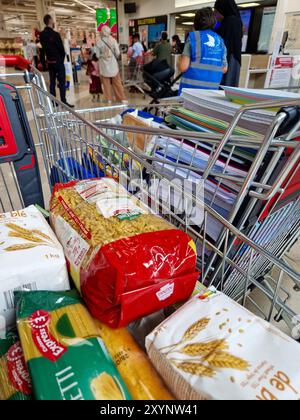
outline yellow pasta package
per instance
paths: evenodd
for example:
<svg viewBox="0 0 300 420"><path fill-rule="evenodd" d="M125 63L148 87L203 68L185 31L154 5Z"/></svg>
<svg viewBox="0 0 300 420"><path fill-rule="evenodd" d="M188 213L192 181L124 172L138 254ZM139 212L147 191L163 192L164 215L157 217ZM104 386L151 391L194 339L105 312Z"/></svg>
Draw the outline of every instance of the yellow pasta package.
<svg viewBox="0 0 300 420"><path fill-rule="evenodd" d="M130 400L131 397L103 342L100 337L98 328L82 302L77 292L16 292L18 330L28 368L32 381L35 399L40 400Z"/></svg>
<svg viewBox="0 0 300 420"><path fill-rule="evenodd" d="M19 338L15 331L9 331L4 337L0 339L0 400L30 400L32 392L31 382L24 358L23 352Z"/></svg>
<svg viewBox="0 0 300 420"><path fill-rule="evenodd" d="M174 398L168 390L152 365L146 354L142 350L129 332L125 329L112 329L100 322L96 321L101 336L126 386L131 395L134 400L173 400Z"/></svg>

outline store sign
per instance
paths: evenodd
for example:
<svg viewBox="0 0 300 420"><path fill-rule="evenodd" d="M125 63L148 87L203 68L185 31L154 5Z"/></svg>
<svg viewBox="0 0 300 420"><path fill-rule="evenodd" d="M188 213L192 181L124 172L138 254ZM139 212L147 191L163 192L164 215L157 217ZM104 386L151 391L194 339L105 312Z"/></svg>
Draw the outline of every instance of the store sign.
<svg viewBox="0 0 300 420"><path fill-rule="evenodd" d="M116 9L110 9L110 15L109 24L112 31L112 33L117 33L118 30L117 25L117 13Z"/></svg>
<svg viewBox="0 0 300 420"><path fill-rule="evenodd" d="M211 1L207 0L175 0L175 7L178 8L193 6L199 5L207 3L211 3Z"/></svg>
<svg viewBox="0 0 300 420"><path fill-rule="evenodd" d="M272 72L270 84L270 87L275 88L289 87L291 79L294 66L294 58L291 56L280 56L276 58L274 66Z"/></svg>
<svg viewBox="0 0 300 420"><path fill-rule="evenodd" d="M156 23L156 19L154 16L153 18L139 19L138 22L138 26L149 25L155 24Z"/></svg>
<svg viewBox="0 0 300 420"><path fill-rule="evenodd" d="M102 8L104 9L97 9L96 12L97 28L99 32L101 31L103 26L108 26L112 29L112 33L117 33L117 14L116 9Z"/></svg>

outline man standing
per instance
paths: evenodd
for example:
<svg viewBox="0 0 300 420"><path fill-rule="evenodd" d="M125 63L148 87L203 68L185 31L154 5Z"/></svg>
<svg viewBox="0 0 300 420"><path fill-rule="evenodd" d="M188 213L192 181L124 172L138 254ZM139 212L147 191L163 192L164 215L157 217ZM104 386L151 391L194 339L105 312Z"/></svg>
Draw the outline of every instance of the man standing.
<svg viewBox="0 0 300 420"><path fill-rule="evenodd" d="M168 40L168 36L167 32L162 32L161 38L161 42L154 48L153 53L159 61L161 61L166 60L169 66L172 67L172 47Z"/></svg>
<svg viewBox="0 0 300 420"><path fill-rule="evenodd" d="M44 31L41 32L40 39L41 44L45 52L47 58L50 80L50 93L54 96L56 96L56 79L59 83L61 101L68 106L73 108L74 106L67 103L66 98L66 75L64 63L65 57L65 51L63 43L59 33L54 30L54 21L50 15L46 15L44 18L45 27Z"/></svg>

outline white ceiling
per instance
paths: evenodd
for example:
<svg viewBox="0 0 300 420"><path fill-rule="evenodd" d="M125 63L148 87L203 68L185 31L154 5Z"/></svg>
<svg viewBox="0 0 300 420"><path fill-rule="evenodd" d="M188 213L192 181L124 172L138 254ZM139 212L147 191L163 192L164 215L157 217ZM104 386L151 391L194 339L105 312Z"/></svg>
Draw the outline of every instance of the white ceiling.
<svg viewBox="0 0 300 420"><path fill-rule="evenodd" d="M95 31L96 20L95 15L95 9L103 7L115 7L116 2L113 0L96 1L92 0L44 0L45 10L55 10L57 23L58 27ZM0 18L4 19L7 33L19 35L27 32L31 32L32 28L39 27L39 24L35 0L0 0Z"/></svg>

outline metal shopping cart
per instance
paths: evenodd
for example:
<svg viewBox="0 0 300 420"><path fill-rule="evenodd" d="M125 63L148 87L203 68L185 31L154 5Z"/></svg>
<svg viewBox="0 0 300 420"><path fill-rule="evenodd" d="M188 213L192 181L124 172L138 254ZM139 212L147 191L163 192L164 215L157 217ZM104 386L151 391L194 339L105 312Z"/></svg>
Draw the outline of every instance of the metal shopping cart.
<svg viewBox="0 0 300 420"><path fill-rule="evenodd" d="M123 76L124 86L126 88L132 88L143 94L144 98L146 97L146 92L144 89L143 68L144 62L144 57L137 57L136 61L132 61L128 63L122 62L122 70L121 72Z"/></svg>
<svg viewBox="0 0 300 420"><path fill-rule="evenodd" d="M244 305L255 305L255 311L271 322L274 316L282 317L296 338L295 327L297 310L290 305L289 294L284 285L287 280L300 287L300 275L284 258L283 246L278 243L279 252L257 241L255 236L235 225L213 208L214 200L205 205L195 192L183 190L182 186L166 175L154 163L168 164L167 156L157 157L153 150L159 150L159 136L173 136L183 144L183 139L193 145L195 157L199 143L206 141L211 145L206 167L218 156L225 158L225 170L218 173L222 177L230 180L226 173L226 162L231 162L233 157L231 150L242 146L245 140L229 134L222 150L218 146L222 140L222 136L204 135L151 128L145 129L115 126L108 122L109 117L118 114L124 107L105 108L96 110L73 111L51 96L44 88L42 77L36 72L31 80L17 90L28 98L38 141L38 155L49 186L54 182L63 182L68 180L111 175L125 184L127 188L154 211L189 233L195 239L202 282L208 285L214 284ZM269 177L264 178L264 184L255 182L247 186L247 195L255 188L258 195L263 187L269 197L263 197L264 203L271 203L271 196L276 199L262 224L274 226L271 219L273 212L280 201L276 194L283 195L282 185L289 170L294 170L295 162L299 152L297 142L290 138L290 133L284 138L266 137L270 142L268 150L272 155L268 165L275 165L273 155L279 158L279 151L287 147L293 151L287 159L280 173L280 178L275 179L273 187L267 184ZM136 136L141 134L154 137L154 146L148 154L135 148ZM284 225L289 236L288 243L290 247L299 236L299 214L295 212L295 221L290 226ZM207 231L209 221L221 226L220 236L214 241ZM262 154L262 143L252 138L252 147L258 153L251 165L257 164ZM177 160L171 167L177 169L184 168L191 172L200 169L195 166L194 161L187 165ZM203 215L201 224L196 225L190 221L196 211ZM253 288L261 294L266 301L263 305L252 297ZM120 139L132 134L130 148ZM168 112L170 104L159 105L160 113ZM246 185L248 174L239 181L242 186ZM117 138L112 130L121 133L121 137ZM230 291L229 284L234 285L234 293ZM178 195L179 199L174 201L174 195ZM162 186L167 193L162 195Z"/></svg>

